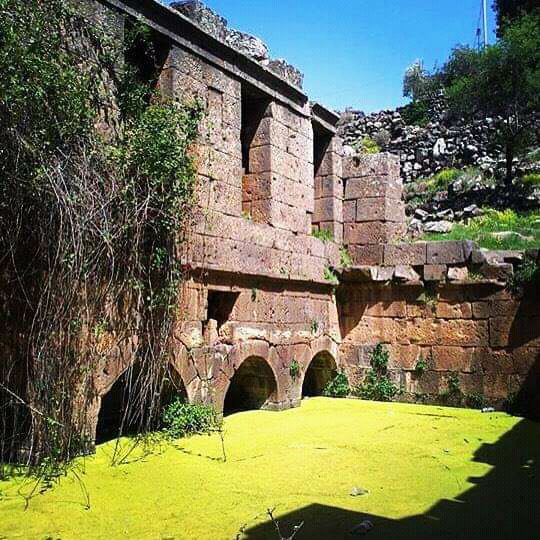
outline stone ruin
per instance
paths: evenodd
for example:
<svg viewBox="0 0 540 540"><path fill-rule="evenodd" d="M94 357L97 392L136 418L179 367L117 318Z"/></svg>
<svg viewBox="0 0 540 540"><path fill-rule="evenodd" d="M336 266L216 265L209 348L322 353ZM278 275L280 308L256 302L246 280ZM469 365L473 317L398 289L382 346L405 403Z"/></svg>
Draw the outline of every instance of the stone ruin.
<svg viewBox="0 0 540 540"><path fill-rule="evenodd" d="M171 9L154 0L101 0L96 4L121 32L127 17L139 16L160 36L165 59L158 84L161 91L180 99L198 98L206 104L206 115L195 152L199 178L194 220L184 261L190 271L180 298L171 362L187 400L210 403L223 413L256 408L279 410L300 406L302 397L319 395L338 370L344 370L352 385L360 381L370 366L370 354L376 344L385 343L390 353L389 377L404 390L400 399L437 402L457 375L462 392L481 394L494 406L501 406L511 394L524 395L538 407L540 363L540 302L532 295L517 299L505 288L506 282L527 254L515 252L485 252L469 241L400 243L406 228L399 159L389 153L346 156L336 127L340 117L320 104L309 101L294 68L275 69L264 45L255 38L228 29L225 21L195 1L176 3ZM96 407L87 414L99 440L103 438L123 383L122 374L133 362L129 354L122 354L95 372ZM313 231L328 231L334 240L319 240ZM422 357L428 365L420 376L415 368ZM527 256L538 261L538 252L530 252ZM291 370L291 364L299 365L298 374Z"/></svg>

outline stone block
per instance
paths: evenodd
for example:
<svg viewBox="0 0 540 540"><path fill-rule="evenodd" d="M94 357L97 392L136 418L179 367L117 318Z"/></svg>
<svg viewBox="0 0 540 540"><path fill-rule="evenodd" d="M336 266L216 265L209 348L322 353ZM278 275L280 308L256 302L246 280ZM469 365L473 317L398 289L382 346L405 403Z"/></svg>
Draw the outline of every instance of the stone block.
<svg viewBox="0 0 540 540"><path fill-rule="evenodd" d="M343 206L343 223L352 223L356 222L356 200L349 201L344 201Z"/></svg>
<svg viewBox="0 0 540 540"><path fill-rule="evenodd" d="M435 313L437 317L445 319L472 319L472 308L470 303L450 303L438 301L435 308Z"/></svg>
<svg viewBox="0 0 540 540"><path fill-rule="evenodd" d="M351 257L353 266L376 265L383 265L383 245L379 244L361 246L353 245L349 246L348 251Z"/></svg>
<svg viewBox="0 0 540 540"><path fill-rule="evenodd" d="M375 197L384 197L395 200L401 200L403 191L402 181L399 177L383 176L376 176L374 177L352 178L347 179L344 183L345 187L344 194L344 198L347 200L368 198Z"/></svg>
<svg viewBox="0 0 540 540"><path fill-rule="evenodd" d="M427 264L423 267L424 273L424 281L429 282L437 282L446 280L447 269L447 265L437 265Z"/></svg>
<svg viewBox="0 0 540 540"><path fill-rule="evenodd" d="M419 242L415 243L387 244L384 248L384 263L390 265L405 265L416 266L425 265L427 250L425 242Z"/></svg>
<svg viewBox="0 0 540 540"><path fill-rule="evenodd" d="M381 244L398 241L405 234L405 229L403 224L387 222L386 223L376 222L370 223L344 223L344 242L349 245L354 244L366 245L367 244Z"/></svg>
<svg viewBox="0 0 540 540"><path fill-rule="evenodd" d="M467 280L469 275L468 267L449 267L447 275L449 281L455 281L462 282Z"/></svg>
<svg viewBox="0 0 540 540"><path fill-rule="evenodd" d="M415 283L420 282L420 276L411 266L407 265L395 265L395 271L394 276L396 280L406 282L413 282Z"/></svg>
<svg viewBox="0 0 540 540"><path fill-rule="evenodd" d="M444 241L442 242L427 242L427 263L432 265L447 264L459 264L465 262L465 256L462 241Z"/></svg>
<svg viewBox="0 0 540 540"><path fill-rule="evenodd" d="M343 202L339 199L327 197L327 198L315 199L315 206L313 216L313 222L315 223L329 221L343 222Z"/></svg>
<svg viewBox="0 0 540 540"><path fill-rule="evenodd" d="M382 197L380 198L375 198L357 199L356 222L362 222L385 221L400 223L405 223L405 207L403 201L396 201Z"/></svg>
<svg viewBox="0 0 540 540"><path fill-rule="evenodd" d="M342 164L342 157L338 154L327 150L324 155L323 159L318 168L316 174L321 176L330 175L341 177L343 173Z"/></svg>
<svg viewBox="0 0 540 540"><path fill-rule="evenodd" d="M390 176L396 178L400 177L400 166L399 157L388 153L381 153L377 154L361 154L354 156L343 158L343 176L346 178L360 178L370 176Z"/></svg>
<svg viewBox="0 0 540 540"><path fill-rule="evenodd" d="M315 180L315 198L332 197L343 199L343 182L341 178L337 176L324 176L316 175Z"/></svg>
<svg viewBox="0 0 540 540"><path fill-rule="evenodd" d="M429 366L436 371L469 372L473 372L473 354L475 350L473 347L439 346L434 346L432 349L433 366Z"/></svg>

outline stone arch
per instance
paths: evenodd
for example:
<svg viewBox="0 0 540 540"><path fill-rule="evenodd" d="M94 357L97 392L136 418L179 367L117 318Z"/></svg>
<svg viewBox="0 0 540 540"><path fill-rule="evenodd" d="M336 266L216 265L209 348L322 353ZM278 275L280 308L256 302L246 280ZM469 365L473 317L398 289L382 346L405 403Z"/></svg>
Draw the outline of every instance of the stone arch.
<svg viewBox="0 0 540 540"><path fill-rule="evenodd" d="M135 435L145 423L149 416L150 402L145 403L141 397L140 363L135 363L130 365L122 372L100 394L96 421L95 438L96 444L104 443L121 435ZM169 364L163 378L158 385L161 393L159 401L154 405L161 408L178 397L187 401L188 397L186 388L180 375L173 366Z"/></svg>
<svg viewBox="0 0 540 540"><path fill-rule="evenodd" d="M305 370L302 385L302 397L309 397L320 396L325 386L337 374L337 364L335 358L329 351L324 350L316 353Z"/></svg>
<svg viewBox="0 0 540 540"><path fill-rule="evenodd" d="M260 356L248 356L238 367L224 389L222 396L223 414L229 414L245 410L262 409L274 409L278 401L278 387L277 378L269 362L264 358Z"/></svg>

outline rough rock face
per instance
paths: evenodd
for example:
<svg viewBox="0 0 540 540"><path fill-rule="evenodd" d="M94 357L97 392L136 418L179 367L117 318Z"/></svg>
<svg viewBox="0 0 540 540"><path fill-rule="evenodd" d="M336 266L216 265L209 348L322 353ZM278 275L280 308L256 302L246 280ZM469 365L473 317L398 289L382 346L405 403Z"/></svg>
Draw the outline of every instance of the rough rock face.
<svg viewBox="0 0 540 540"><path fill-rule="evenodd" d="M346 145L354 145L367 136L376 140L383 150L399 155L402 168L402 177L406 182L423 177L429 177L441 169L455 167L477 166L486 171L493 171L504 166L503 147L490 142L491 136L498 128L503 118L469 119L462 118L455 120L449 117L443 97L433 103L428 113L430 121L425 127L406 124L403 116L404 108L382 111L366 115L362 111L347 110L341 114L340 133ZM540 128L540 112L537 117Z"/></svg>
<svg viewBox="0 0 540 540"><path fill-rule="evenodd" d="M185 0L171 3L171 7L190 19L201 27L204 31L242 53L252 58L295 86L302 88L303 82L303 75L298 69L281 59L271 59L267 45L259 38L250 34L229 28L227 20L216 13L198 0Z"/></svg>

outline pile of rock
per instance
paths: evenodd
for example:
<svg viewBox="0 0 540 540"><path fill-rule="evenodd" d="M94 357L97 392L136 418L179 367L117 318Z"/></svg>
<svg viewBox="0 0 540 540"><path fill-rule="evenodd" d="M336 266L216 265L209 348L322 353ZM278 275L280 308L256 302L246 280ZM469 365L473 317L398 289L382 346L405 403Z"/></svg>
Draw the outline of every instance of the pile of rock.
<svg viewBox="0 0 540 540"><path fill-rule="evenodd" d="M299 70L282 59L271 59L267 45L258 37L229 28L227 20L216 13L198 0L186 0L172 3L171 7L190 19L212 36L244 54L252 58L277 74L293 85L302 88L303 82L303 75Z"/></svg>
<svg viewBox="0 0 540 540"><path fill-rule="evenodd" d="M441 95L431 106L427 114L430 120L425 127L407 124L404 118L404 108L393 110L386 110L366 115L362 111L347 110L341 114L340 133L347 145L356 146L367 136L375 140L383 150L399 155L402 169L402 178L406 182L419 178L428 177L445 168L462 168L468 166L476 166L487 172L493 173L505 165L502 146L493 143L493 135L503 120L502 118L468 119L452 119L448 113L444 99ZM538 118L540 127L540 112Z"/></svg>
<svg viewBox="0 0 540 540"><path fill-rule="evenodd" d="M430 213L420 208L415 209L413 216L408 225L410 232L419 234L424 233L446 233L452 230L455 221L462 221L483 215L484 211L475 204L472 204L459 211L454 212L451 208L433 213Z"/></svg>

